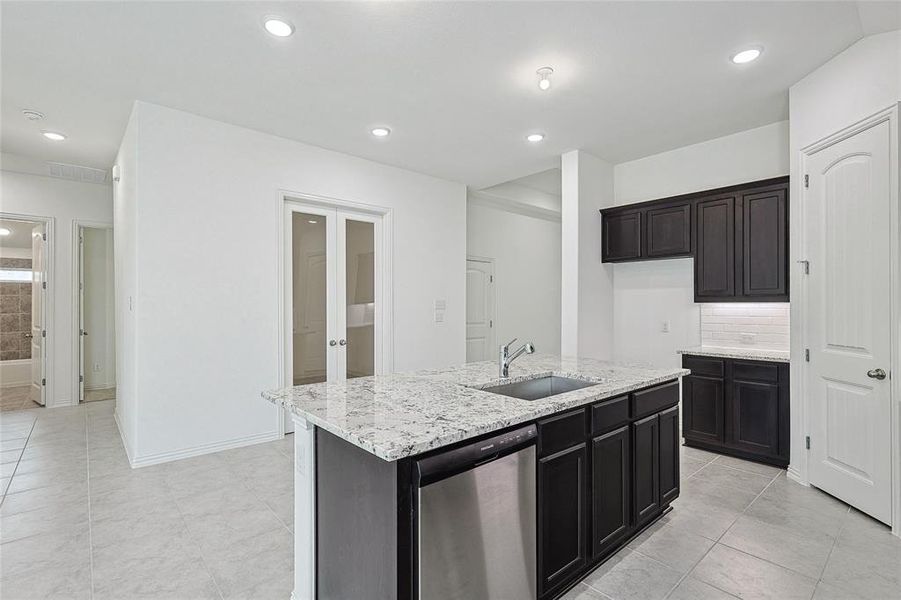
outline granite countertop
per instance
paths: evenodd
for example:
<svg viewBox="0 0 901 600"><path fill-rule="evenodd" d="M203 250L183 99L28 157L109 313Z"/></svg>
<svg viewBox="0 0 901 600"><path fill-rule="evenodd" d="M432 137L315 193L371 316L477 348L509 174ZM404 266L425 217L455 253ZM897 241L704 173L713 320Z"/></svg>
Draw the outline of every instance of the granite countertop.
<svg viewBox="0 0 901 600"><path fill-rule="evenodd" d="M387 461L393 461L555 413L688 375L688 370L677 368L664 369L578 358L564 358L536 353L518 358L510 367L511 377L499 380L496 362L477 362L449 368L353 379L343 382L314 384L263 392L263 397L312 423ZM483 391L478 389L552 374L597 382L597 385L539 400L527 401Z"/></svg>
<svg viewBox="0 0 901 600"><path fill-rule="evenodd" d="M705 346L694 346L684 348L677 351L680 354L728 358L756 360L774 362L790 362L790 351L786 350L772 350L752 348L732 348Z"/></svg>

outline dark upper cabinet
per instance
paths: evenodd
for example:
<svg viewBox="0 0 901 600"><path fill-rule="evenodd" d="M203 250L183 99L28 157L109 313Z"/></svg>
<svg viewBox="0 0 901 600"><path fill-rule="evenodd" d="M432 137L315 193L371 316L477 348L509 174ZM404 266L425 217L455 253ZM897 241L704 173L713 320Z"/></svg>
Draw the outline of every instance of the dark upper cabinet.
<svg viewBox="0 0 901 600"><path fill-rule="evenodd" d="M618 543L630 529L631 501L631 456L630 427L626 425L592 439L592 479L592 556L596 558L604 554Z"/></svg>
<svg viewBox="0 0 901 600"><path fill-rule="evenodd" d="M735 297L735 196L724 196L698 202L696 208L697 250L695 260L695 301L699 302L708 299L720 299Z"/></svg>
<svg viewBox="0 0 901 600"><path fill-rule="evenodd" d="M602 210L602 262L620 262L694 256L696 302L749 301L788 301L788 176Z"/></svg>
<svg viewBox="0 0 901 600"><path fill-rule="evenodd" d="M587 484L587 448L584 442L538 460L538 504L539 522L538 533L539 555L539 595L543 595L564 582L585 565L587 558Z"/></svg>
<svg viewBox="0 0 901 600"><path fill-rule="evenodd" d="M661 505L669 504L679 496L680 484L680 449L679 407L675 406L659 413L659 473L660 501Z"/></svg>
<svg viewBox="0 0 901 600"><path fill-rule="evenodd" d="M613 214L603 219L602 234L602 261L608 261L632 260L641 258L642 252L642 213L638 211L626 211Z"/></svg>
<svg viewBox="0 0 901 600"><path fill-rule="evenodd" d="M740 294L748 298L788 300L788 258L787 254L788 238L788 213L786 199L787 188L779 187L760 192L743 194L741 198L741 220L739 229L741 233L742 273Z"/></svg>
<svg viewBox="0 0 901 600"><path fill-rule="evenodd" d="M686 445L693 446L785 467L789 459L789 367L787 363L778 363L732 359L714 359L685 355L682 366L692 370L693 374L683 379L683 435ZM718 370L723 373L717 377Z"/></svg>
<svg viewBox="0 0 901 600"><path fill-rule="evenodd" d="M640 526L657 513L660 509L659 436L659 420L657 414L637 421L632 424L633 458L633 490L632 494L634 521L636 526Z"/></svg>
<svg viewBox="0 0 901 600"><path fill-rule="evenodd" d="M645 214L646 232L645 239L646 243L645 254L646 258L667 258L691 255L692 250L691 237L691 203L684 203L679 205L647 209Z"/></svg>

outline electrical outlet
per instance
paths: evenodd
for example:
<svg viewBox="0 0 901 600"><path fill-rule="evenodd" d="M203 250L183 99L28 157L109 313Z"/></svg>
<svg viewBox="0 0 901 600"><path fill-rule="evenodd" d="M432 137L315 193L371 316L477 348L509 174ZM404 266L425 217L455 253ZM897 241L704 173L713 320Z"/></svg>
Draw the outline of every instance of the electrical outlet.
<svg viewBox="0 0 901 600"><path fill-rule="evenodd" d="M739 339L742 344L751 345L755 343L756 339L756 335L752 333L742 333L739 335Z"/></svg>
<svg viewBox="0 0 901 600"><path fill-rule="evenodd" d="M446 304L446 300L442 299L436 299L434 302L434 322L437 324L443 324L445 320Z"/></svg>
<svg viewBox="0 0 901 600"><path fill-rule="evenodd" d="M665 319L662 323L661 330L662 333L669 333L670 331L670 321Z"/></svg>
<svg viewBox="0 0 901 600"><path fill-rule="evenodd" d="M100 363L94 363L93 366L93 372L99 372L101 371L101 367Z"/></svg>

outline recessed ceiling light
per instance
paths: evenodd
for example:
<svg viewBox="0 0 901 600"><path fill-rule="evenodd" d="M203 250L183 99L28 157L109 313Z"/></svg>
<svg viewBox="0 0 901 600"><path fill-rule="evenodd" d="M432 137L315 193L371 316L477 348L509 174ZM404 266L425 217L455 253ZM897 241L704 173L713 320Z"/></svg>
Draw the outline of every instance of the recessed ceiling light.
<svg viewBox="0 0 901 600"><path fill-rule="evenodd" d="M544 91L548 90L551 86L551 82L550 77L554 72L553 68L549 67L542 67L535 72L539 75L538 88Z"/></svg>
<svg viewBox="0 0 901 600"><path fill-rule="evenodd" d="M378 137L386 137L390 135L391 131L388 127L376 127L371 130L371 135Z"/></svg>
<svg viewBox="0 0 901 600"><path fill-rule="evenodd" d="M293 25L288 21L280 17L274 16L267 16L264 21L264 27L269 33L277 37L287 37L292 35L295 29Z"/></svg>
<svg viewBox="0 0 901 600"><path fill-rule="evenodd" d="M28 109L24 109L22 112L24 117L28 120L33 121L38 121L43 119L44 117L43 113L33 110Z"/></svg>
<svg viewBox="0 0 901 600"><path fill-rule="evenodd" d="M534 133L527 135L526 140L532 143L536 143L542 141L545 137L545 135L541 133Z"/></svg>
<svg viewBox="0 0 901 600"><path fill-rule="evenodd" d="M308 220L308 223L311 224L316 224L319 222L316 220Z"/></svg>
<svg viewBox="0 0 901 600"><path fill-rule="evenodd" d="M52 131L48 131L44 130L46 131L42 131L42 135L46 138L53 141L61 141L66 140L67 136L61 133Z"/></svg>
<svg viewBox="0 0 901 600"><path fill-rule="evenodd" d="M9 236L12 232L10 229L6 228L0 228L0 236Z"/></svg>
<svg viewBox="0 0 901 600"><path fill-rule="evenodd" d="M762 49L758 47L754 47L739 52L730 58L734 64L743 64L751 62L755 60L760 56Z"/></svg>

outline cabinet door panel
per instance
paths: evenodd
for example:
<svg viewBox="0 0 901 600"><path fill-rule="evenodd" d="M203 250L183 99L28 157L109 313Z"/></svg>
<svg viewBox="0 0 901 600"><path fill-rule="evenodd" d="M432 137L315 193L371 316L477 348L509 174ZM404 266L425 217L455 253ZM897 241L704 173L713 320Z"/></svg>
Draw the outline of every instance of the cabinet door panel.
<svg viewBox="0 0 901 600"><path fill-rule="evenodd" d="M722 443L724 439L724 379L691 375L683 378L683 435L688 439Z"/></svg>
<svg viewBox="0 0 901 600"><path fill-rule="evenodd" d="M587 548L586 537L587 531L586 510L587 488L586 484L587 466L587 446L583 443L571 448L539 460L538 467L539 490L538 494L539 528L538 532L540 595L544 594L566 579L586 563Z"/></svg>
<svg viewBox="0 0 901 600"><path fill-rule="evenodd" d="M742 286L741 295L750 297L763 296L767 297L788 295L787 267L787 237L788 239L786 192L785 188L769 191L742 195Z"/></svg>
<svg viewBox="0 0 901 600"><path fill-rule="evenodd" d="M640 526L657 513L660 507L659 448L659 420L657 414L632 423L633 459L633 513L636 526Z"/></svg>
<svg viewBox="0 0 901 600"><path fill-rule="evenodd" d="M631 463L630 459L631 449L629 425L627 425L592 440L592 549L594 557L598 557L620 540L630 530L631 502Z"/></svg>
<svg viewBox="0 0 901 600"><path fill-rule="evenodd" d="M750 452L773 456L777 456L779 451L779 388L778 384L738 380L732 382L730 409L730 429L727 442L730 446Z"/></svg>
<svg viewBox="0 0 901 600"><path fill-rule="evenodd" d="M661 506L668 504L678 497L680 488L679 407L675 406L659 413L660 491L660 502Z"/></svg>
<svg viewBox="0 0 901 600"><path fill-rule="evenodd" d="M602 261L610 261L637 259L641 258L641 212L633 211L631 212L607 214L603 218L602 245Z"/></svg>
<svg viewBox="0 0 901 600"><path fill-rule="evenodd" d="M664 257L686 255L691 254L691 206L689 202L680 206L673 206L657 208L649 208L646 212L646 257Z"/></svg>
<svg viewBox="0 0 901 600"><path fill-rule="evenodd" d="M735 196L728 196L698 202L696 209L697 216L696 221L697 249L695 260L695 292L696 302L708 298L727 298L735 295Z"/></svg>

